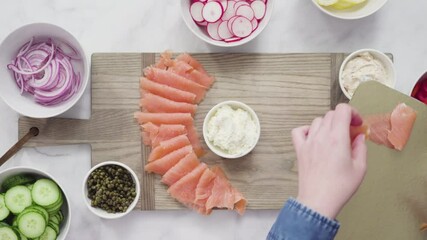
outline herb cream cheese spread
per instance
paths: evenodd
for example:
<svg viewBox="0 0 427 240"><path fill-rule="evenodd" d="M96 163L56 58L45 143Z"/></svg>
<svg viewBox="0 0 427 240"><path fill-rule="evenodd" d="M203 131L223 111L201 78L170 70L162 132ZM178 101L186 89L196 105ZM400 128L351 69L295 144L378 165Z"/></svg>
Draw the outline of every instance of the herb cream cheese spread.
<svg viewBox="0 0 427 240"><path fill-rule="evenodd" d="M208 120L207 131L207 139L216 147L227 154L236 155L245 152L256 144L258 133L258 129L254 120L251 116L250 113L243 109L239 108L234 109L228 105L224 105L218 109L216 113Z"/></svg>
<svg viewBox="0 0 427 240"><path fill-rule="evenodd" d="M364 52L358 56L348 62L344 68L341 79L343 86L350 96L352 97L359 84L363 82L370 81L376 81L388 86L392 87L386 70L382 62L374 57L368 52Z"/></svg>

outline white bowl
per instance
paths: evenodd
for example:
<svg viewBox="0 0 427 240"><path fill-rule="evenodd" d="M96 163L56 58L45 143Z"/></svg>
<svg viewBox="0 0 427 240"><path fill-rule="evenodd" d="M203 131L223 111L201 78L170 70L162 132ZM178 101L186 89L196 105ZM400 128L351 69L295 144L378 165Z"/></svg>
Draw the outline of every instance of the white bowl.
<svg viewBox="0 0 427 240"><path fill-rule="evenodd" d="M140 184L138 178L136 174L131 168L124 164L119 162L113 161L106 161L108 162L103 162L98 164L91 168L84 179L83 184L83 191L84 201L91 212L98 216L102 218L109 219L115 219L120 218L126 215L132 211L135 207L139 199L140 195ZM131 174L132 178L135 183L136 191L136 195L134 200L128 208L126 212L120 213L108 213L108 212L104 210L99 208L95 208L91 206L91 200L88 198L87 183L89 176L94 170L102 166L106 166L107 165L116 165L120 166L124 168Z"/></svg>
<svg viewBox="0 0 427 240"><path fill-rule="evenodd" d="M58 236L57 235L57 240L62 240L66 239L70 226L71 222L71 209L67 194L64 189L55 178L46 172L41 170L29 167L13 167L0 172L0 186L3 181L7 178L14 175L25 174L31 174L37 176L35 177L40 177L52 179L60 188L62 190L64 197L64 202L62 206L61 210L64 216L64 219L59 227L60 227L60 232Z"/></svg>
<svg viewBox="0 0 427 240"><path fill-rule="evenodd" d="M342 75L345 67L349 61L356 57L360 54L365 52L369 52L375 59L377 59L382 62L388 75L389 80L390 84L389 87L394 88L396 83L396 77L395 68L393 63L389 57L382 52L372 49L362 49L356 51L352 53L345 59L341 65L339 72L339 84L342 91L347 98L350 99L352 98L345 88L344 87L342 83Z"/></svg>
<svg viewBox="0 0 427 240"><path fill-rule="evenodd" d="M273 10L275 0L268 0L266 6L266 12L264 18L260 22L257 29L247 37L239 41L227 43L223 41L218 41L213 39L209 37L205 29L201 27L196 24L191 16L189 9L190 9L191 0L181 0L181 11L184 21L190 30L198 37L204 41L210 44L217 46L224 47L228 47L239 46L249 42L258 36L264 29L267 25L270 20Z"/></svg>
<svg viewBox="0 0 427 240"><path fill-rule="evenodd" d="M206 143L210 150L219 156L224 158L233 159L242 157L246 155L252 151L258 143L260 136L261 129L259 120L257 115L254 110L247 105L241 102L237 101L225 101L216 105L209 111L204 119L203 126L203 136ZM257 134L256 140L253 145L245 151L238 154L229 154L225 152L211 143L207 137L208 125L209 120L215 115L218 109L225 105L229 105L231 108L236 109L240 108L248 112L254 121L256 126L258 135Z"/></svg>
<svg viewBox="0 0 427 240"><path fill-rule="evenodd" d="M373 14L383 7L387 1L388 0L366 0L366 2L358 5L352 8L340 10L332 8L333 7L325 7L318 4L317 0L312 0L312 1L320 10L329 15L337 18L350 20L353 19L358 19L366 17Z"/></svg>
<svg viewBox="0 0 427 240"><path fill-rule="evenodd" d="M0 96L7 105L17 112L28 117L39 118L47 118L59 115L71 108L81 97L89 81L89 65L82 47L73 35L60 27L51 24L43 23L34 23L19 28L8 35L0 45L0 80L2 84L0 88ZM81 74L81 85L77 92L71 98L64 102L53 106L44 106L35 102L32 95L27 93L20 95L20 90L15 81L12 72L7 67L16 56L20 47L31 39L32 37L36 37L36 40L47 40L49 37L58 42L64 42L75 48L82 60L73 63L75 70Z"/></svg>

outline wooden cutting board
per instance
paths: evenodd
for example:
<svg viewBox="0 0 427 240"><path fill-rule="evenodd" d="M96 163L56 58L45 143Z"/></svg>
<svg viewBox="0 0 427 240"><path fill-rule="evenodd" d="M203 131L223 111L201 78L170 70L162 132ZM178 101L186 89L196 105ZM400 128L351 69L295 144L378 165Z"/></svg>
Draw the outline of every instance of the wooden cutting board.
<svg viewBox="0 0 427 240"><path fill-rule="evenodd" d="M336 239L368 239L407 240L426 239L427 235L421 233L418 228L423 221L427 223L427 107L420 102L408 96L375 82L369 82L360 86L349 104L357 108L362 115L391 112L398 103L405 103L417 111L417 118L409 141L404 150L400 152L370 143L368 143L368 168L366 176L361 186L356 194L346 206L338 218L341 223L341 228Z"/></svg>
<svg viewBox="0 0 427 240"><path fill-rule="evenodd" d="M203 102L199 105L196 117L196 126L200 134L203 118L211 107L224 100L239 100L251 106L258 114L261 124L261 138L253 152L244 158L232 160L224 160L210 153L201 159L211 165L219 164L225 171L233 185L243 193L249 202L248 209L280 209L287 198L297 194L297 176L294 151L291 141L290 131L295 127L310 123L312 119L323 114L338 103L345 100L337 83L338 70L346 54L240 54L222 53L212 54L193 54L217 80ZM149 53L99 53L92 55L92 116L90 120L61 119L31 119L23 117L19 122L20 135L25 134L30 126L38 126L41 133L28 144L32 146L87 143L92 145L92 165L105 161L115 160L125 163L137 172L141 183L141 201L136 208L144 210L179 209L183 207L169 196L159 177L142 171L150 149L141 144L139 127L133 119L133 112L138 111L139 93L139 81L143 68L153 63L159 58L159 54Z"/></svg>

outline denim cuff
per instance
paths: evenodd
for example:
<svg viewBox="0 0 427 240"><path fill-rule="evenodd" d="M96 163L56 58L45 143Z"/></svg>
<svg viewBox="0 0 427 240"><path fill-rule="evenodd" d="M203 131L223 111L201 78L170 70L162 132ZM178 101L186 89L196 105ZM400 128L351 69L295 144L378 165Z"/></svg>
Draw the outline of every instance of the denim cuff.
<svg viewBox="0 0 427 240"><path fill-rule="evenodd" d="M267 239L276 240L332 240L338 232L340 225L337 221L328 218L307 207L300 203L295 198L290 198L286 203L284 207L281 211L268 236Z"/></svg>

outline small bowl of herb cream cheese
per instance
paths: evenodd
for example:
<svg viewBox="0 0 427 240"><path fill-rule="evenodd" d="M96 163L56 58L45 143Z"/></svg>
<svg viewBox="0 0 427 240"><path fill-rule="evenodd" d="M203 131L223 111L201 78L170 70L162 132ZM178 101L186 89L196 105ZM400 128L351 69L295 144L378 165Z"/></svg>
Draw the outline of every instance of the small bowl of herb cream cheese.
<svg viewBox="0 0 427 240"><path fill-rule="evenodd" d="M216 105L209 111L204 120L203 127L203 137L208 147L216 154L224 158L234 159L242 157L246 155L254 149L260 137L260 122L254 110L244 103L236 101L225 101Z"/></svg>
<svg viewBox="0 0 427 240"><path fill-rule="evenodd" d="M379 51L372 49L361 49L350 54L342 63L339 73L339 83L342 91L347 98L351 99L356 90L361 83L369 81L376 81L385 85L391 88L395 88L396 79L394 65L390 58L385 54Z"/></svg>

